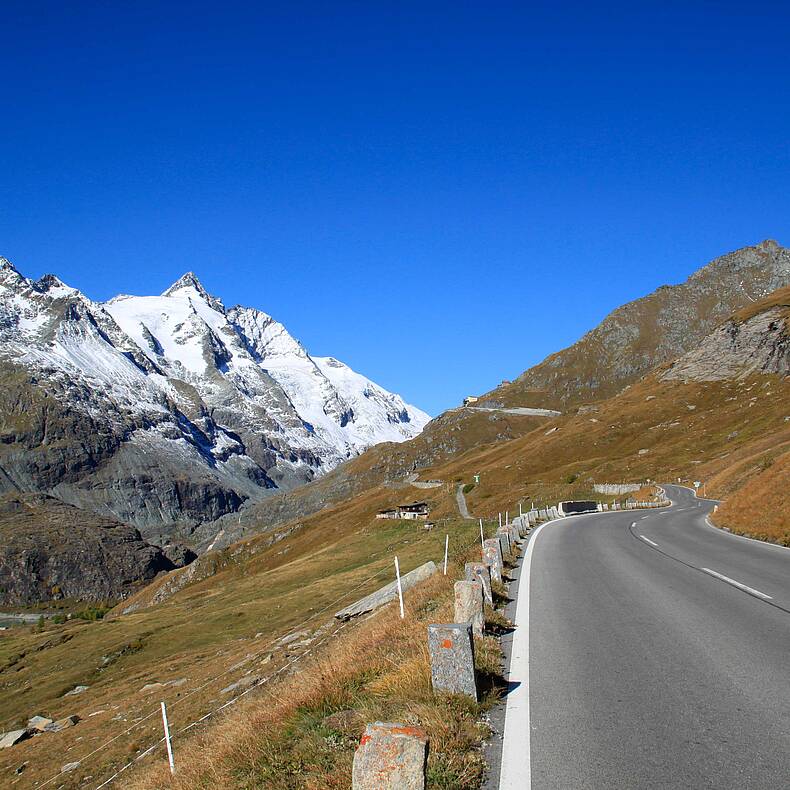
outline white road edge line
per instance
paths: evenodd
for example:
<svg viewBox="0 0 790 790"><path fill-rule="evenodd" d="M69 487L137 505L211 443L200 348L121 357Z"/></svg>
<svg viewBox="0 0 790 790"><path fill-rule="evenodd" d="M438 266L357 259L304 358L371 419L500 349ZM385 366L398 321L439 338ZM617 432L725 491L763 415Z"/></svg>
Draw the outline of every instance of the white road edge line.
<svg viewBox="0 0 790 790"><path fill-rule="evenodd" d="M707 568L701 568L702 571L723 581L733 586L766 600L772 600L772 597L746 585L717 572Z"/></svg>
<svg viewBox="0 0 790 790"><path fill-rule="evenodd" d="M527 547L527 555L519 585L516 619L517 626L512 643L508 682L518 681L519 685L511 690L507 697L501 759L499 790L531 790L531 758L530 745L531 737L529 685L529 624L531 567L537 539L544 527L555 522L545 522L535 530Z"/></svg>
<svg viewBox="0 0 790 790"><path fill-rule="evenodd" d="M658 544L649 539L643 535L638 536L644 541L651 545L658 548Z"/></svg>

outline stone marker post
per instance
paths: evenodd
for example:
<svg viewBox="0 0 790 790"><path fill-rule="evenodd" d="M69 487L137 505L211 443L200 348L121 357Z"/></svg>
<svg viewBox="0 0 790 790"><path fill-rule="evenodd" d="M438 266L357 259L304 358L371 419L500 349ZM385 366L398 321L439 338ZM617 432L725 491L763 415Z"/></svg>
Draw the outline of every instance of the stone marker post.
<svg viewBox="0 0 790 790"><path fill-rule="evenodd" d="M484 624L483 597L482 584L478 581L469 581L464 580L455 582L454 588L455 622L472 624L473 635L482 636Z"/></svg>
<svg viewBox="0 0 790 790"><path fill-rule="evenodd" d="M474 666L474 646L472 634L472 627L470 623L454 623L452 624L432 624L428 626L432 684L434 691L468 695L477 701L477 693Z"/></svg>
<svg viewBox="0 0 790 790"><path fill-rule="evenodd" d="M511 523L509 536L511 547L511 551L515 552L516 544L520 537L518 526L512 523Z"/></svg>
<svg viewBox="0 0 790 790"><path fill-rule="evenodd" d="M488 566L481 562L465 563L465 577L467 581L477 581L481 583L484 598L489 604L493 604L491 585L491 575Z"/></svg>
<svg viewBox="0 0 790 790"><path fill-rule="evenodd" d="M484 540L483 558L483 562L489 567L492 580L502 582L502 576L503 564L500 541L496 538Z"/></svg>
<svg viewBox="0 0 790 790"><path fill-rule="evenodd" d="M509 528L505 527L497 528L496 537L500 540L503 557L511 551L509 532Z"/></svg>
<svg viewBox="0 0 790 790"><path fill-rule="evenodd" d="M353 758L352 779L352 790L424 790L428 742L425 732L419 728L396 723L375 722L367 725Z"/></svg>

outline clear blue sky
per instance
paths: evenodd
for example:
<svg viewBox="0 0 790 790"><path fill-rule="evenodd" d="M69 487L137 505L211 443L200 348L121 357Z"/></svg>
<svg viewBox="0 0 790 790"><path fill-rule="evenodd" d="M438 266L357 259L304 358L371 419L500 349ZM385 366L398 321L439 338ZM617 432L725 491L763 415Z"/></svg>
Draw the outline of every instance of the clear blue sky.
<svg viewBox="0 0 790 790"><path fill-rule="evenodd" d="M3 41L0 142L0 252L31 277L52 271L98 300L120 292L157 293L190 268L227 304L239 302L271 312L316 355L334 355L433 413L493 386L570 343L616 306L666 283L678 282L714 256L770 236L790 244L790 67L787 4L709 2L547 3L518 2L190 3L6 2L0 8Z"/></svg>

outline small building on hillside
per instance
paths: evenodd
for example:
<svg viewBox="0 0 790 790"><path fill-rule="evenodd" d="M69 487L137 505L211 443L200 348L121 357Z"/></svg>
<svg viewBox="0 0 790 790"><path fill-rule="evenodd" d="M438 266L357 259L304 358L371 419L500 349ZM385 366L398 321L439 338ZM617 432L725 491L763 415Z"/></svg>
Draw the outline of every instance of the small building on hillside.
<svg viewBox="0 0 790 790"><path fill-rule="evenodd" d="M463 406L466 407L471 405L477 402L480 399L476 396L468 396L464 398L463 402Z"/></svg>
<svg viewBox="0 0 790 790"><path fill-rule="evenodd" d="M397 509L388 509L377 512L376 519L394 519L399 518Z"/></svg>
<svg viewBox="0 0 790 790"><path fill-rule="evenodd" d="M430 510L429 505L425 502L416 502L407 504L400 505L393 509L382 510L377 513L376 518L383 519L399 519L414 520L418 519L427 520Z"/></svg>
<svg viewBox="0 0 790 790"><path fill-rule="evenodd" d="M426 520L429 515L429 507L427 503L423 502L415 502L408 504L399 506L398 509L401 518L408 519L421 519Z"/></svg>

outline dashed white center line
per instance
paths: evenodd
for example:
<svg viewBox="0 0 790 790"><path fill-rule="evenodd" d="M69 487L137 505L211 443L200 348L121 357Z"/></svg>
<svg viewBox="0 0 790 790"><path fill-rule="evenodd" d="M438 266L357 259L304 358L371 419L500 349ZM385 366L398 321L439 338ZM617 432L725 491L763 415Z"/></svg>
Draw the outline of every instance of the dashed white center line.
<svg viewBox="0 0 790 790"><path fill-rule="evenodd" d="M642 540L655 547L658 547L658 544L649 539L643 535L639 535Z"/></svg>
<svg viewBox="0 0 790 790"><path fill-rule="evenodd" d="M772 597L768 595L717 572L707 568L701 568L702 571L723 581L735 587L745 591L758 597L767 600L772 600Z"/></svg>

